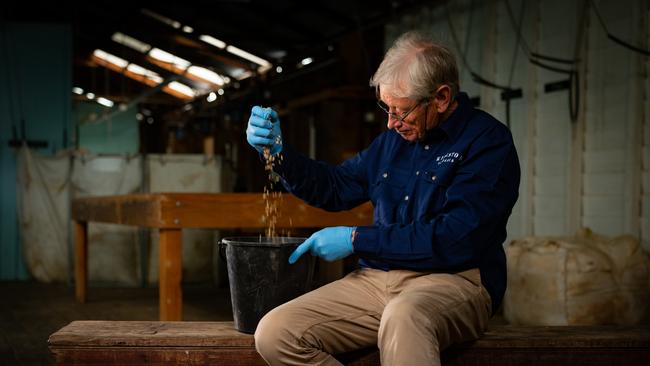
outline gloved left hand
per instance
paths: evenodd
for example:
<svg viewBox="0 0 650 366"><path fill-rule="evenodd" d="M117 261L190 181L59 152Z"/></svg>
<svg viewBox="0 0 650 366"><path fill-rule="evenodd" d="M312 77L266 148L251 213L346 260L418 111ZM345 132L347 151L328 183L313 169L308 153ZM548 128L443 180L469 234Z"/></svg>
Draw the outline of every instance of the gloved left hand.
<svg viewBox="0 0 650 366"><path fill-rule="evenodd" d="M323 229L313 234L294 251L289 258L289 263L292 264L296 262L300 256L309 251L314 256L320 257L327 261L334 261L345 257L353 253L352 238L352 233L355 228L351 227L340 226L338 227L331 227Z"/></svg>

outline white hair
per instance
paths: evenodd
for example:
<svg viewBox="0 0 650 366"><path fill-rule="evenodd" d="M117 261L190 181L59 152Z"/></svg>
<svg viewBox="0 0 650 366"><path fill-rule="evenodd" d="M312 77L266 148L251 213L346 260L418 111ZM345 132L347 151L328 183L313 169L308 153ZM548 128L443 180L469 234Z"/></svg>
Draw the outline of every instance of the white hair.
<svg viewBox="0 0 650 366"><path fill-rule="evenodd" d="M389 90L393 97L414 99L418 100L431 97L435 90L442 85L447 85L451 88L452 98L459 92L459 80L457 63L454 56L450 50L444 46L433 41L419 32L411 31L400 36L393 44L387 52L382 62L370 81L370 86L378 88L382 86Z"/></svg>

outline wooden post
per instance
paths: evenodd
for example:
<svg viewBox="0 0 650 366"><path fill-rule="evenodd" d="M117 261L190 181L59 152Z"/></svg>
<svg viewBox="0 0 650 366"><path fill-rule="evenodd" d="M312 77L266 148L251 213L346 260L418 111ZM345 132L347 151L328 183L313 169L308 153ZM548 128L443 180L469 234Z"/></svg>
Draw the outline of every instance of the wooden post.
<svg viewBox="0 0 650 366"><path fill-rule="evenodd" d="M182 290L181 286L182 270L182 232L181 228L173 229L160 228L159 255L159 319L162 321L178 321L182 320Z"/></svg>
<svg viewBox="0 0 650 366"><path fill-rule="evenodd" d="M87 222L73 220L75 231L75 288L76 300L81 303L85 303L86 299L87 281Z"/></svg>

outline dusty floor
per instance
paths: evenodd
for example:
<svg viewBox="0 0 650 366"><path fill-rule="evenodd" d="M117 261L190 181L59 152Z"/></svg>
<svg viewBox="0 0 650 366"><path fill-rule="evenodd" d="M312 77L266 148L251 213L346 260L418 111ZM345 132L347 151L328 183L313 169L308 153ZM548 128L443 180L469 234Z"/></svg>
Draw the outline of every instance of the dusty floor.
<svg viewBox="0 0 650 366"><path fill-rule="evenodd" d="M46 345L49 335L74 320L158 320L158 288L132 288L122 289L93 287L89 289L87 304L77 304L74 299L74 288L66 285L58 284L44 284L33 282L0 282L0 328L0 366L27 365L32 366L55 365ZM183 287L184 297L183 310L184 320L198 320L215 321L232 319L230 300L227 288L220 288L210 285L189 285Z"/></svg>

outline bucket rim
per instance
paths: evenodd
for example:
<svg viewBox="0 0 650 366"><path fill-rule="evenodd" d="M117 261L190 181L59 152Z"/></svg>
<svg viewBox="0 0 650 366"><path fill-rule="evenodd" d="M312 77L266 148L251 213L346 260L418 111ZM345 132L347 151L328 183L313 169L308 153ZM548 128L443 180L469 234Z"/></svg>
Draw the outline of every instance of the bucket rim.
<svg viewBox="0 0 650 366"><path fill-rule="evenodd" d="M239 246L260 247L274 247L297 246L306 240L306 237L272 237L270 242L267 237L253 236L247 236L245 237L230 237L222 238L219 242L225 245Z"/></svg>

